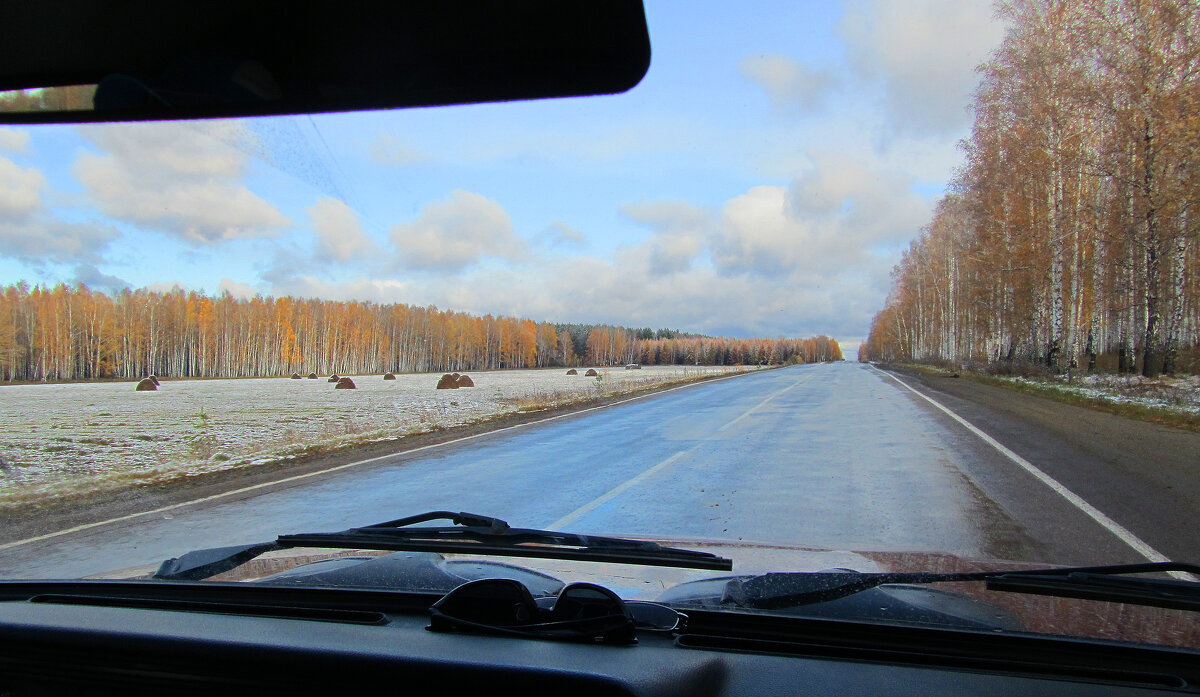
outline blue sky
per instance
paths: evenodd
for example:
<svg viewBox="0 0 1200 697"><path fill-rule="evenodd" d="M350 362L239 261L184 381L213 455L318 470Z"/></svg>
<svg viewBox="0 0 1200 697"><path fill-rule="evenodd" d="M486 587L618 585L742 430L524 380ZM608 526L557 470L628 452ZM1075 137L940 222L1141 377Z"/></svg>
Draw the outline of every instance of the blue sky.
<svg viewBox="0 0 1200 697"><path fill-rule="evenodd" d="M962 157L955 144L969 133L974 68L1003 36L988 4L945 0L741 3L655 2L646 2L654 58L644 82L624 94L604 97L240 121L0 128L0 282L84 282L101 289L145 286L399 302L556 321L609 322L742 336L832 334L852 348L886 298L891 265L923 224Z"/></svg>

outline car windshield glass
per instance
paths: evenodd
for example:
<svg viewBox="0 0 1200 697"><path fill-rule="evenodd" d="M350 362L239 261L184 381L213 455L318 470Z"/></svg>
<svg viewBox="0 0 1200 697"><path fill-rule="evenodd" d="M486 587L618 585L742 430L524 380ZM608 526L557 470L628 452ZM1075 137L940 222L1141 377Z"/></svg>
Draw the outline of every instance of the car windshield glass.
<svg viewBox="0 0 1200 697"><path fill-rule="evenodd" d="M630 598L712 610L1023 631L1200 647L1192 587L1200 543L1190 519L1200 507L1200 284L1200 8L1195 1L842 2L647 3L652 63L641 83L617 95L351 113L212 120L0 127L0 579L140 578L155 583L234 580L438 590L497 574L544 590L591 582ZM1003 581L961 574L1170 562L1131 582L1106 575L1017 576ZM473 532L397 532L428 511L421 524ZM10 103L42 98L28 91L0 93Z"/></svg>

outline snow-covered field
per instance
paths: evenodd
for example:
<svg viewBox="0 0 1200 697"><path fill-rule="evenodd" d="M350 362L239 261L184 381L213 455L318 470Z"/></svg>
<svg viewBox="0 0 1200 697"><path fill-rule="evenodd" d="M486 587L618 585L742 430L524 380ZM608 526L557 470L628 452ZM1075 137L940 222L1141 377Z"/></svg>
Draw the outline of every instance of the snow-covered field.
<svg viewBox="0 0 1200 697"><path fill-rule="evenodd" d="M395 381L384 381L381 375L352 376L358 389L336 391L325 375L317 379L164 380L156 392L136 392L134 382L0 386L0 505L19 503L66 491L172 479L223 469L247 467L294 457L316 450L384 440L478 421L499 414L534 410L712 374L739 371L740 367L647 366L639 370L601 369L601 378L566 375L566 369L471 372L476 387L436 391L439 374L400 374Z"/></svg>
<svg viewBox="0 0 1200 697"><path fill-rule="evenodd" d="M1124 376L1096 374L1076 377L1069 383L1064 379L1054 380L1034 379L1019 377L1007 378L1013 381L1075 394L1116 404L1132 404L1174 412L1189 413L1200 413L1200 376L1163 377L1150 379L1139 376Z"/></svg>

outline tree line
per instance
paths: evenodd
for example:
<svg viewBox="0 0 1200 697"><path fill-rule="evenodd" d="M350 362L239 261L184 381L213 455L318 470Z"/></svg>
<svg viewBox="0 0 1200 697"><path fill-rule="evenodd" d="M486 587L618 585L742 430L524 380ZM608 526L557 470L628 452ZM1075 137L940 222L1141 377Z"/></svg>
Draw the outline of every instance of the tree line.
<svg viewBox="0 0 1200 697"><path fill-rule="evenodd" d="M430 372L559 366L642 364L771 364L841 360L836 340L823 336L807 339L739 339L605 325L557 324L510 317L484 316L401 304L266 297L239 299L226 293L213 297L198 292L125 290L109 295L80 285L42 288L22 282L0 288L0 381L142 377L149 374L180 377L259 377L311 372L349 374L393 372Z"/></svg>
<svg viewBox="0 0 1200 697"><path fill-rule="evenodd" d="M1035 361L1056 369L1109 367L1148 376L1179 371L1200 346L1200 210L1200 0L1017 0L997 6L1010 25L1001 46L980 69L983 78L974 99L975 120L971 137L964 145L967 160L921 235L913 241L894 270L892 290L859 352L862 360Z"/></svg>

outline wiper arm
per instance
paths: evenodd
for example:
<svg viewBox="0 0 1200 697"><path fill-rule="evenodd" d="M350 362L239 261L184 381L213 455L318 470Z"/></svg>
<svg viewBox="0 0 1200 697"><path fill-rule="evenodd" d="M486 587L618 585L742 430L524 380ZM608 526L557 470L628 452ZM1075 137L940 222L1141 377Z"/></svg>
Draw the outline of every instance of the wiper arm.
<svg viewBox="0 0 1200 697"><path fill-rule="evenodd" d="M523 557L547 558L718 570L732 570L732 561L709 553L665 547L653 542L511 527L503 520L474 514L436 511L339 532L281 535L273 542L190 552L178 558L164 561L153 578L168 580L200 580L234 568L266 552L290 548L312 547L317 548L444 552ZM451 520L455 526L437 527L407 527L418 523L441 519Z"/></svg>
<svg viewBox="0 0 1200 697"><path fill-rule="evenodd" d="M988 590L1016 592L1108 601L1194 611L1200 610L1200 582L1181 580L1131 578L1125 575L1155 572L1181 572L1200 573L1200 565L1175 562L1159 562L1142 564L962 573L862 573L851 571L803 573L770 573L746 579L734 579L725 586L722 602L757 609L778 609L831 601L886 584L918 584L984 581Z"/></svg>

